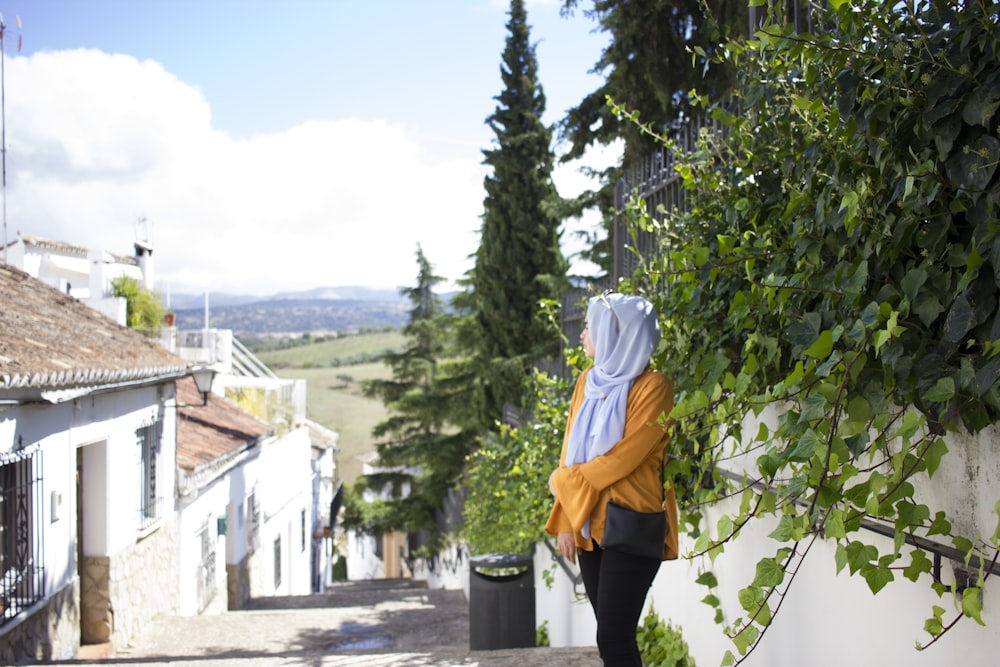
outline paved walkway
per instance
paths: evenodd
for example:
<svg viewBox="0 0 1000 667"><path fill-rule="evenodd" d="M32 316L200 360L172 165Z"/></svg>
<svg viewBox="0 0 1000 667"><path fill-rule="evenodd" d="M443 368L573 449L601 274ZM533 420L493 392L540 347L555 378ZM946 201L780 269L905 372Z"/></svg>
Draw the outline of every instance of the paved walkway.
<svg viewBox="0 0 1000 667"><path fill-rule="evenodd" d="M463 591L429 590L424 583L410 580L379 580L338 584L322 595L254 599L246 610L193 617L169 617L154 622L137 646L119 650L115 656L106 659L65 661L52 664L111 665L146 667L176 666L207 667L387 667L417 666L434 667L599 667L601 663L594 648L540 648L469 651L468 605Z"/></svg>

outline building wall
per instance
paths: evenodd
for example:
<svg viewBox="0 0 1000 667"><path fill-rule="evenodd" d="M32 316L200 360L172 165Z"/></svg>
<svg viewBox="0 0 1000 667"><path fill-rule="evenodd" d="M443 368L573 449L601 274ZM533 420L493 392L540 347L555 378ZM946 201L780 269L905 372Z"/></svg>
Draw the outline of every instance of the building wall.
<svg viewBox="0 0 1000 667"><path fill-rule="evenodd" d="M79 619L77 603L78 593L76 586L72 584L55 592L29 614L5 630L0 639L0 664L11 665L35 661L69 660L76 657L79 644Z"/></svg>
<svg viewBox="0 0 1000 667"><path fill-rule="evenodd" d="M178 571L180 598L179 613L184 616L196 615L213 606L212 601L221 602L222 608L226 608L227 580L226 568L227 534L219 534L219 518L223 519L228 533L227 511L230 499L229 477L227 473L199 491L196 498L186 498L178 513L179 527L179 548L180 554ZM203 563L202 546L202 533L205 529L214 546L215 557L210 573L206 573Z"/></svg>
<svg viewBox="0 0 1000 667"><path fill-rule="evenodd" d="M92 605L87 611L102 610L94 624L106 623L117 646L127 642L156 614L177 609L175 528L172 518L175 477L175 411L163 407L173 391L173 383L157 387L142 387L86 397L55 405L31 404L0 411L0 454L24 447L38 447L42 454L42 500L35 509L42 538L45 573L45 600L0 629L0 648L27 640L14 626L46 624L45 620L31 618L55 604L65 619L74 622L74 642L45 650L55 655L72 655L81 639L80 595ZM136 429L162 416L163 427L157 483L164 500L160 522L139 533L139 460ZM70 614L57 599L75 586L81 587ZM82 495L77 494L77 451L83 460ZM77 541L82 541L83 563L77 562Z"/></svg>
<svg viewBox="0 0 1000 667"><path fill-rule="evenodd" d="M149 630L150 622L159 615L173 615L178 612L179 598L176 577L178 564L177 523L172 515L154 531L110 558L110 597L114 619L112 640L117 650L137 644Z"/></svg>
<svg viewBox="0 0 1000 667"><path fill-rule="evenodd" d="M849 664L889 667L935 667L956 664L993 664L1000 641L1000 587L989 577L983 596L983 627L965 617L932 647L920 652L913 647L932 638L922 629L934 605L945 608L946 623L958 613L949 593L940 598L931 588L932 578L926 574L913 583L901 574L874 596L861 576L838 573L835 560L836 542L820 537L811 547L760 646L742 664L748 667L838 667ZM646 601L646 611L651 605L660 617L680 627L697 664L719 664L726 650L736 650L714 619L714 609L701 602L710 590L694 582L703 570L712 570L720 584L713 592L721 599L726 624L747 615L738 602L738 591L753 582L757 560L774 555L778 543L768 537L777 523L771 520L750 522L712 563L706 558L664 562ZM996 531L998 518L993 510L1000 486L1000 462L990 455L1000 431L993 426L974 436L948 436L949 451L934 478L916 483L917 497L930 506L932 516L937 510L947 511L956 533L987 538ZM596 627L590 605L576 598L570 578L554 565L549 551L541 544L535 555L537 623L547 622L552 646L594 646ZM892 540L863 529L850 537L876 546L881 554L892 553ZM705 525L714 526L725 511L733 513L738 509L736 501L731 505L721 504L708 510ZM954 582L954 562L942 558L941 576L946 585ZM550 589L541 573L547 567L557 574ZM692 541L682 539L681 554L693 551ZM910 547L903 546L901 566L908 564Z"/></svg>
<svg viewBox="0 0 1000 667"><path fill-rule="evenodd" d="M311 561L312 487L311 445L307 428L295 428L286 435L264 446L258 459L247 466L247 482L252 482L261 503L261 521L259 535L259 545L250 559L251 587L253 597L276 595L303 595L311 593ZM275 545L280 542L280 561L276 561ZM280 574L280 582L276 583L276 569Z"/></svg>

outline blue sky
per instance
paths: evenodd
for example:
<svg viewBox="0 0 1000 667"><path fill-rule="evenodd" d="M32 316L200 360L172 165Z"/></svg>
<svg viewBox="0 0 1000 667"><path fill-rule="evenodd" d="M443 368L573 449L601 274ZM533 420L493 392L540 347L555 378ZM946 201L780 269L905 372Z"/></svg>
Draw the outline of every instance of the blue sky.
<svg viewBox="0 0 1000 667"><path fill-rule="evenodd" d="M260 294L338 285L398 286L411 284L416 276L415 251L419 242L438 273L453 281L468 269L478 238L485 172L481 152L494 138L484 121L495 107L508 4L492 0L285 0L281 3L241 0L0 0L6 25L7 240L19 232L117 252L129 252L137 228L153 237L158 287L167 292L217 291ZM527 0L528 16L548 106L546 121L553 122L601 82L590 71L607 39L579 10L570 18L560 17L558 0ZM555 181L563 194L573 194L586 184L573 165L560 169ZM587 157L593 165L615 158L611 151Z"/></svg>

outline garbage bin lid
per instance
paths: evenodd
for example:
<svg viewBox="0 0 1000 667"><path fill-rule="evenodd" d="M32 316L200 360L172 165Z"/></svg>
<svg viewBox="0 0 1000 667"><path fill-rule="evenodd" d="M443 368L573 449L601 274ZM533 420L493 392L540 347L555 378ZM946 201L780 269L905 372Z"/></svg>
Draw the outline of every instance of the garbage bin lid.
<svg viewBox="0 0 1000 667"><path fill-rule="evenodd" d="M532 558L524 555L504 554L488 554L471 557L470 564L475 568L492 568L523 567L532 564Z"/></svg>

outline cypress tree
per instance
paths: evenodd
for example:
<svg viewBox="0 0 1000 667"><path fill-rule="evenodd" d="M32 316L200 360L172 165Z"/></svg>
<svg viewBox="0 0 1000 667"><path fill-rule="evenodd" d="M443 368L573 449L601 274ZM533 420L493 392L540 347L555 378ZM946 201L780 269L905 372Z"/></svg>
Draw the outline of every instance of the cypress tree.
<svg viewBox="0 0 1000 667"><path fill-rule="evenodd" d="M567 265L560 249L560 221L556 212L558 196L551 178L554 156L551 150L552 130L542 122L546 98L537 77L537 62L523 0L511 1L501 68L502 92L494 98L498 104L486 121L496 136L492 147L483 151L485 164L492 168L484 183L486 192L480 242L469 282L472 289L472 320L464 335L477 367L479 423L488 428L502 416L505 402L520 406L522 383L533 362L558 355L558 337L539 313L541 299L558 299L564 287Z"/></svg>
<svg viewBox="0 0 1000 667"><path fill-rule="evenodd" d="M345 524L375 535L395 530L410 532L428 531L432 536L439 534L437 518L448 494L459 478L472 438L450 426L452 401L447 388L448 364L441 359L449 350L450 324L440 299L433 290L441 281L418 245L417 260L419 269L416 287L401 290L412 304L407 325L402 329L409 342L401 352L386 355L385 361L392 371L391 379L367 381L365 395L383 400L391 415L373 429L380 472L361 476L356 485L354 499L349 505ZM373 490L381 498L368 503L358 502L365 490Z"/></svg>

